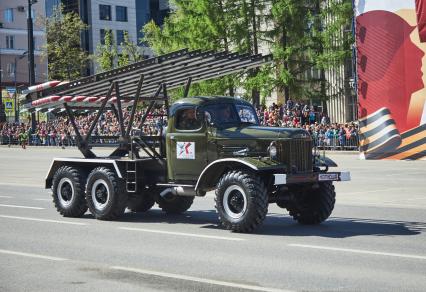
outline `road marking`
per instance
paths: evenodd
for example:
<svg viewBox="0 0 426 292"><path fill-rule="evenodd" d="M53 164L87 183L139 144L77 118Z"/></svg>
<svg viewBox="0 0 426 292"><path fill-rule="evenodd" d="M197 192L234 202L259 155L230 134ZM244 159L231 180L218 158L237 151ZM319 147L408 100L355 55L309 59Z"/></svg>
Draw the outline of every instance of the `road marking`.
<svg viewBox="0 0 426 292"><path fill-rule="evenodd" d="M395 208L400 208L419 209L426 209L426 207L425 207L421 205L403 204L389 203L372 203L364 202L362 203L354 201L346 201L342 202L342 200L339 205L344 206L356 206L356 207L360 206L364 206L382 208L386 207Z"/></svg>
<svg viewBox="0 0 426 292"><path fill-rule="evenodd" d="M123 227L118 227L119 229L131 231L148 232L153 233L164 234L181 236L194 237L201 238L216 239L234 241L243 241L246 240L242 238L230 237L224 237L220 236L204 235L200 234L184 233L178 232L164 231L148 229L139 228Z"/></svg>
<svg viewBox="0 0 426 292"><path fill-rule="evenodd" d="M16 255L20 256L36 258L49 260L56 261L65 261L69 259L56 257L40 255L36 254L19 252L7 250L0 249L0 253L5 254Z"/></svg>
<svg viewBox="0 0 426 292"><path fill-rule="evenodd" d="M32 200L39 201L46 201L51 202L52 200L53 199L49 199L37 198L39 199L34 199Z"/></svg>
<svg viewBox="0 0 426 292"><path fill-rule="evenodd" d="M288 244L288 246L315 249L329 250L334 251L348 252L353 253L365 254L376 255L385 256L396 257L414 259L426 260L426 256L417 255L405 254L396 253L382 252L364 250L354 249L341 248L322 246L313 245L295 244Z"/></svg>
<svg viewBox="0 0 426 292"><path fill-rule="evenodd" d="M130 268L118 266L112 266L111 269L125 271L154 276L183 280L202 283L206 284L223 286L242 289L259 291L274 292L289 292L292 290L288 290L273 288L251 285L229 282L197 277L184 275L170 273L155 271L142 269Z"/></svg>
<svg viewBox="0 0 426 292"><path fill-rule="evenodd" d="M0 204L0 207L5 207L16 208L20 208L29 209L42 210L46 208L37 207L25 206L18 205L14 205Z"/></svg>
<svg viewBox="0 0 426 292"><path fill-rule="evenodd" d="M41 184L36 184L22 183L16 182L18 183L8 183L0 182L0 185L8 186L12 186L29 187L34 187L43 188L43 185Z"/></svg>
<svg viewBox="0 0 426 292"><path fill-rule="evenodd" d="M47 219L43 219L28 217L11 216L7 215L0 215L0 218L16 219L20 220L35 221L42 222L57 223L61 224L80 225L88 225L85 223L77 222L65 221L53 220Z"/></svg>
<svg viewBox="0 0 426 292"><path fill-rule="evenodd" d="M382 192L386 191L401 190L405 190L408 188L390 188L386 189L372 190L359 191L357 192L350 192L344 194L346 195L358 194L371 193Z"/></svg>
<svg viewBox="0 0 426 292"><path fill-rule="evenodd" d="M0 195L0 198L14 198L11 196L6 196Z"/></svg>
<svg viewBox="0 0 426 292"><path fill-rule="evenodd" d="M420 171L418 172L414 172L398 173L386 174L386 176L400 176L402 177L404 175L424 175L424 172L420 172Z"/></svg>

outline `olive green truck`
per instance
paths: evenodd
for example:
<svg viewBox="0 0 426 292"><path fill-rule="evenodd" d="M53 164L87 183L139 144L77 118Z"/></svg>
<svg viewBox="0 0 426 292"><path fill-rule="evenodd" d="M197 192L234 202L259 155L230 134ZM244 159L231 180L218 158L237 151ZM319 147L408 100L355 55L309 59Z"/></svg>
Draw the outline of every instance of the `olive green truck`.
<svg viewBox="0 0 426 292"><path fill-rule="evenodd" d="M260 66L271 61L269 56L206 52L181 50L170 54L146 60L122 68L88 77L26 96L28 110L51 110L66 113L75 132L77 145L84 158L57 158L53 160L45 181L45 187L52 189L54 205L60 214L67 217L80 217L88 211L99 220L114 220L123 215L126 209L135 212L146 212L156 204L166 213L177 214L187 211L191 206L195 197L202 197L214 193L216 209L220 223L224 228L238 232L251 232L261 225L267 215L269 204L274 203L287 210L294 219L303 224L319 224L329 217L335 205L335 189L332 182L350 180L349 172L328 171L330 167L338 166L331 160L318 154L309 133L301 128L260 127L254 106L241 98L214 96L187 97L191 83L214 78ZM109 110L115 113L120 127L120 134L116 139L116 148L108 157L98 157L91 149L96 146L93 141L106 141L107 137L97 137L93 133L104 112ZM92 111L96 113L88 130L83 134L75 122L75 115L82 111ZM183 86L184 96L170 106L166 89ZM147 120L156 121L159 132L157 136L146 136L142 130ZM137 108L143 108L144 115L137 116ZM130 108L126 116L122 115L124 106Z"/></svg>

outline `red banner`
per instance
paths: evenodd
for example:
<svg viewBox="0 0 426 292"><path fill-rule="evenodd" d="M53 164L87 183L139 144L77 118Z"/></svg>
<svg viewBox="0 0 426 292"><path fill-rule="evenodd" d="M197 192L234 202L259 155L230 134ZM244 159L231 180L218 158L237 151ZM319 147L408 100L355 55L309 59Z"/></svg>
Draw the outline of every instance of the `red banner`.
<svg viewBox="0 0 426 292"><path fill-rule="evenodd" d="M363 156L367 159L424 159L426 155L426 48L426 5L424 0L360 0L355 2L356 14L356 33L358 88L360 133L360 145Z"/></svg>

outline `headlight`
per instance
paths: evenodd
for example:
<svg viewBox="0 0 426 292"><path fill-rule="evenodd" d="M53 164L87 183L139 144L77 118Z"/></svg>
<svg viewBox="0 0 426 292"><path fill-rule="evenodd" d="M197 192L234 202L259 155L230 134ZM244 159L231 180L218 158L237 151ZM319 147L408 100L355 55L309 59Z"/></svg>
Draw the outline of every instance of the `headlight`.
<svg viewBox="0 0 426 292"><path fill-rule="evenodd" d="M270 147L269 145L268 150L270 158L275 159L277 156L277 148L275 142L271 142Z"/></svg>

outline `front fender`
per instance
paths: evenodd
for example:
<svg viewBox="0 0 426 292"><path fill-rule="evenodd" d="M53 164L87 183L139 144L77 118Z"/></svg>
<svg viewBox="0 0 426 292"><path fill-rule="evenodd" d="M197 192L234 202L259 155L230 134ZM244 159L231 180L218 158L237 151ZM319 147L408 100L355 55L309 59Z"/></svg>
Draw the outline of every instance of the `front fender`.
<svg viewBox="0 0 426 292"><path fill-rule="evenodd" d="M220 178L224 173L234 169L241 169L250 170L254 172L262 172L279 169L282 170L285 166L281 163L276 162L269 159L248 157L241 158L227 158L216 160L207 165L202 172L198 179L195 189L197 191L205 192L214 188Z"/></svg>
<svg viewBox="0 0 426 292"><path fill-rule="evenodd" d="M335 162L331 159L325 156L315 157L315 165L318 166L336 167L338 166L336 162Z"/></svg>

